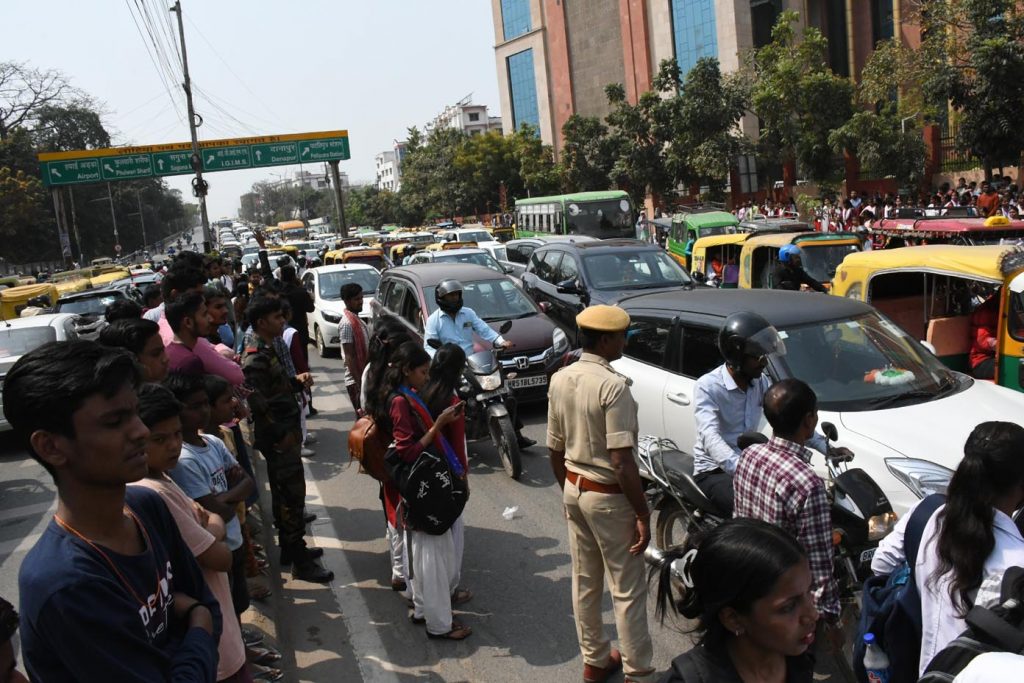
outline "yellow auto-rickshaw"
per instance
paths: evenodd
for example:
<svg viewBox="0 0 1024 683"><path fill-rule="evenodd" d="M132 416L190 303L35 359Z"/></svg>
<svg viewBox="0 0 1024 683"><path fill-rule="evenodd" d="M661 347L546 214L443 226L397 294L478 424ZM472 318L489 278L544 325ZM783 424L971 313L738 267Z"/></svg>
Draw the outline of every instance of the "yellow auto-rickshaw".
<svg viewBox="0 0 1024 683"><path fill-rule="evenodd" d="M1012 245L969 246L943 244L870 251L848 255L836 272L832 293L868 302L909 334L928 343L941 361L954 370L969 372L973 337L971 315L981 306L992 306L991 316L998 324L994 379L998 384L1024 392L1024 250Z"/></svg>
<svg viewBox="0 0 1024 683"><path fill-rule="evenodd" d="M692 246L692 275L698 280L718 285L723 288L737 288L739 280L739 265L744 242L752 235L748 233L732 233L715 235L698 239Z"/></svg>
<svg viewBox="0 0 1024 683"><path fill-rule="evenodd" d="M778 263L779 250L785 245L792 244L800 247L803 268L813 278L828 288L833 278L836 269L847 255L861 250L861 242L856 234L848 232L825 233L811 231L786 233L752 234L744 243L741 255L739 283L739 288L772 288L775 267Z"/></svg>
<svg viewBox="0 0 1024 683"><path fill-rule="evenodd" d="M425 251L441 251L468 248L477 248L479 244L475 241L451 241L453 242L436 243L428 245L425 249Z"/></svg>
<svg viewBox="0 0 1024 683"><path fill-rule="evenodd" d="M503 243L516 239L516 232L514 226L495 226L488 229L491 233L496 241Z"/></svg>
<svg viewBox="0 0 1024 683"><path fill-rule="evenodd" d="M59 295L57 288L51 283L41 283L8 288L0 291L0 317L6 320L19 317L22 311L31 299L43 296L47 297L51 307L57 302Z"/></svg>
<svg viewBox="0 0 1024 683"><path fill-rule="evenodd" d="M50 278L50 282L57 288L60 296L73 293L84 291L91 288L91 279L93 275L92 267L83 269L67 271L56 273Z"/></svg>
<svg viewBox="0 0 1024 683"><path fill-rule="evenodd" d="M386 256L383 248L375 247L348 247L328 252L325 256L325 265L362 263L370 265L380 271L384 270L393 266Z"/></svg>
<svg viewBox="0 0 1024 683"><path fill-rule="evenodd" d="M129 269L117 267L99 267L92 269L93 275L90 279L90 285L94 288L99 288L118 280L130 278L131 274Z"/></svg>

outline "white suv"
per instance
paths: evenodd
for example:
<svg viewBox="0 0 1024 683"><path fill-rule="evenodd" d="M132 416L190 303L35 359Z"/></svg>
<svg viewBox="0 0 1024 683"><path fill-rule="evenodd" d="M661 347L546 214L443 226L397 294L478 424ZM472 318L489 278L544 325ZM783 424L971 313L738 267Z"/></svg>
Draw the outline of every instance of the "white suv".
<svg viewBox="0 0 1024 683"><path fill-rule="evenodd" d="M310 338L314 340L320 357L325 357L340 351L340 343L338 335L338 327L345 308L340 296L340 290L343 285L354 282L362 286L364 295L364 305L359 317L369 325L371 316L370 301L375 298L380 280L380 272L368 264L338 264L318 267L309 270L303 275L302 283L314 300L315 309L308 319Z"/></svg>

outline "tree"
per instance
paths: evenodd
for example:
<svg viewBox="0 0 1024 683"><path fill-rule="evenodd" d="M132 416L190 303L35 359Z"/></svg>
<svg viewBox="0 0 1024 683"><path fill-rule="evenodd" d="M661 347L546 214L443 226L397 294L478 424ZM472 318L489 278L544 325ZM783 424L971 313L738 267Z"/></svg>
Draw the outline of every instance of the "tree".
<svg viewBox="0 0 1024 683"><path fill-rule="evenodd" d="M819 181L833 180L839 174L839 164L829 140L831 132L846 123L852 115L852 86L849 80L838 76L831 71L827 62L827 41L818 29L807 26L798 39L793 25L799 20L796 12L786 11L781 13L773 29L771 42L748 54L745 77L749 85L751 110L761 121L759 148L762 157L788 162L796 162L807 177Z"/></svg>
<svg viewBox="0 0 1024 683"><path fill-rule="evenodd" d="M35 115L36 124L32 130L32 134L36 147L43 152L104 148L111 146L111 137L103 125L100 112L79 104L65 106L61 105L45 105L38 110Z"/></svg>
<svg viewBox="0 0 1024 683"><path fill-rule="evenodd" d="M724 200L724 192L731 167L739 156L747 152L749 145L737 126L745 111L745 91L738 80L723 78L718 61L712 58L701 58L687 74L678 95L670 100L672 117L667 125L665 159L666 165L676 183L708 186L713 199ZM659 87L666 89L670 83L678 82L678 69L673 60L662 64L657 81Z"/></svg>
<svg viewBox="0 0 1024 683"><path fill-rule="evenodd" d="M542 196L554 193L559 189L559 172L554 160L552 147L543 143L536 128L529 124L524 123L510 138L514 156L518 164L518 173L528 196Z"/></svg>
<svg viewBox="0 0 1024 683"><path fill-rule="evenodd" d="M431 131L423 143L418 130L413 127L410 131L410 141L403 164L402 195L407 200L410 213L428 218L442 217L453 218L461 212L468 194L466 180L456 165L456 160L468 137L462 131L451 128L438 128Z"/></svg>
<svg viewBox="0 0 1024 683"><path fill-rule="evenodd" d="M605 118L609 128L609 144L614 159L610 173L610 178L615 186L628 192L636 203L642 203L648 194L665 195L672 194L674 187L672 176L664 163L663 154L665 144L664 131L659 128L670 115L665 110L670 107L657 92L650 91L641 95L636 105L630 104L626 98L625 91L621 84L610 84L604 89L612 110Z"/></svg>
<svg viewBox="0 0 1024 683"><path fill-rule="evenodd" d="M941 111L949 107L959 121L958 144L982 160L988 178L994 167L1019 162L1024 151L1024 131L1017 117L1024 108L1024 9L1014 0L915 0L914 13L922 26L922 82L931 104Z"/></svg>
<svg viewBox="0 0 1024 683"><path fill-rule="evenodd" d="M38 114L44 107L72 103L87 103L88 99L83 93L72 86L69 81L60 71L35 69L24 62L0 62L0 140L6 140L12 131L20 127L33 128Z"/></svg>
<svg viewBox="0 0 1024 683"><path fill-rule="evenodd" d="M597 118L572 114L563 126L563 144L561 160L562 187L565 192L599 191L609 189L610 183L609 176L613 163L608 136L608 128Z"/></svg>

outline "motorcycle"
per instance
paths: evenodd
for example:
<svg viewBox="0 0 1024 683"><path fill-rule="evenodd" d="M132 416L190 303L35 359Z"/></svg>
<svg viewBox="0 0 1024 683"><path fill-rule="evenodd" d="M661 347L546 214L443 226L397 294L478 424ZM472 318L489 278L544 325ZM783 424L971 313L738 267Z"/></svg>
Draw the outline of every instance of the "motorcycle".
<svg viewBox="0 0 1024 683"><path fill-rule="evenodd" d="M522 472L522 463L516 432L508 405L513 399L502 375L495 351L491 349L480 351L468 356L461 383L456 392L465 403L466 436L469 441L490 437L497 450L505 471L513 480L518 480ZM428 339L427 344L436 350L442 345L438 339ZM511 321L506 321L498 331L504 335L512 326Z"/></svg>

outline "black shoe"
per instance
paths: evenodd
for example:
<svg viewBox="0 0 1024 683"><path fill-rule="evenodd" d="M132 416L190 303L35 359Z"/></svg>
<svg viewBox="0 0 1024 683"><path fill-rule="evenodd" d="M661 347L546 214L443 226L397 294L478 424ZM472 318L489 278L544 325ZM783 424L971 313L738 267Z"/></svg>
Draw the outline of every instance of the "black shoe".
<svg viewBox="0 0 1024 683"><path fill-rule="evenodd" d="M306 561L311 561L322 557L324 552L323 548L316 547L312 548L306 547L300 547L294 551L286 548L281 548L280 563L283 566L292 565L297 559L300 564Z"/></svg>
<svg viewBox="0 0 1024 683"><path fill-rule="evenodd" d="M317 583L328 583L334 579L334 573L323 568L311 560L304 561L293 566L292 575L294 579Z"/></svg>
<svg viewBox="0 0 1024 683"><path fill-rule="evenodd" d="M522 449L526 449L531 447L535 445L536 441L525 436L520 433L517 437L518 448Z"/></svg>
<svg viewBox="0 0 1024 683"><path fill-rule="evenodd" d="M310 406L308 410L308 416L310 417L314 417L318 415L318 410L317 410L311 406Z"/></svg>
<svg viewBox="0 0 1024 683"><path fill-rule="evenodd" d="M310 524L314 522L317 518L316 514L310 513L303 513L303 524Z"/></svg>

